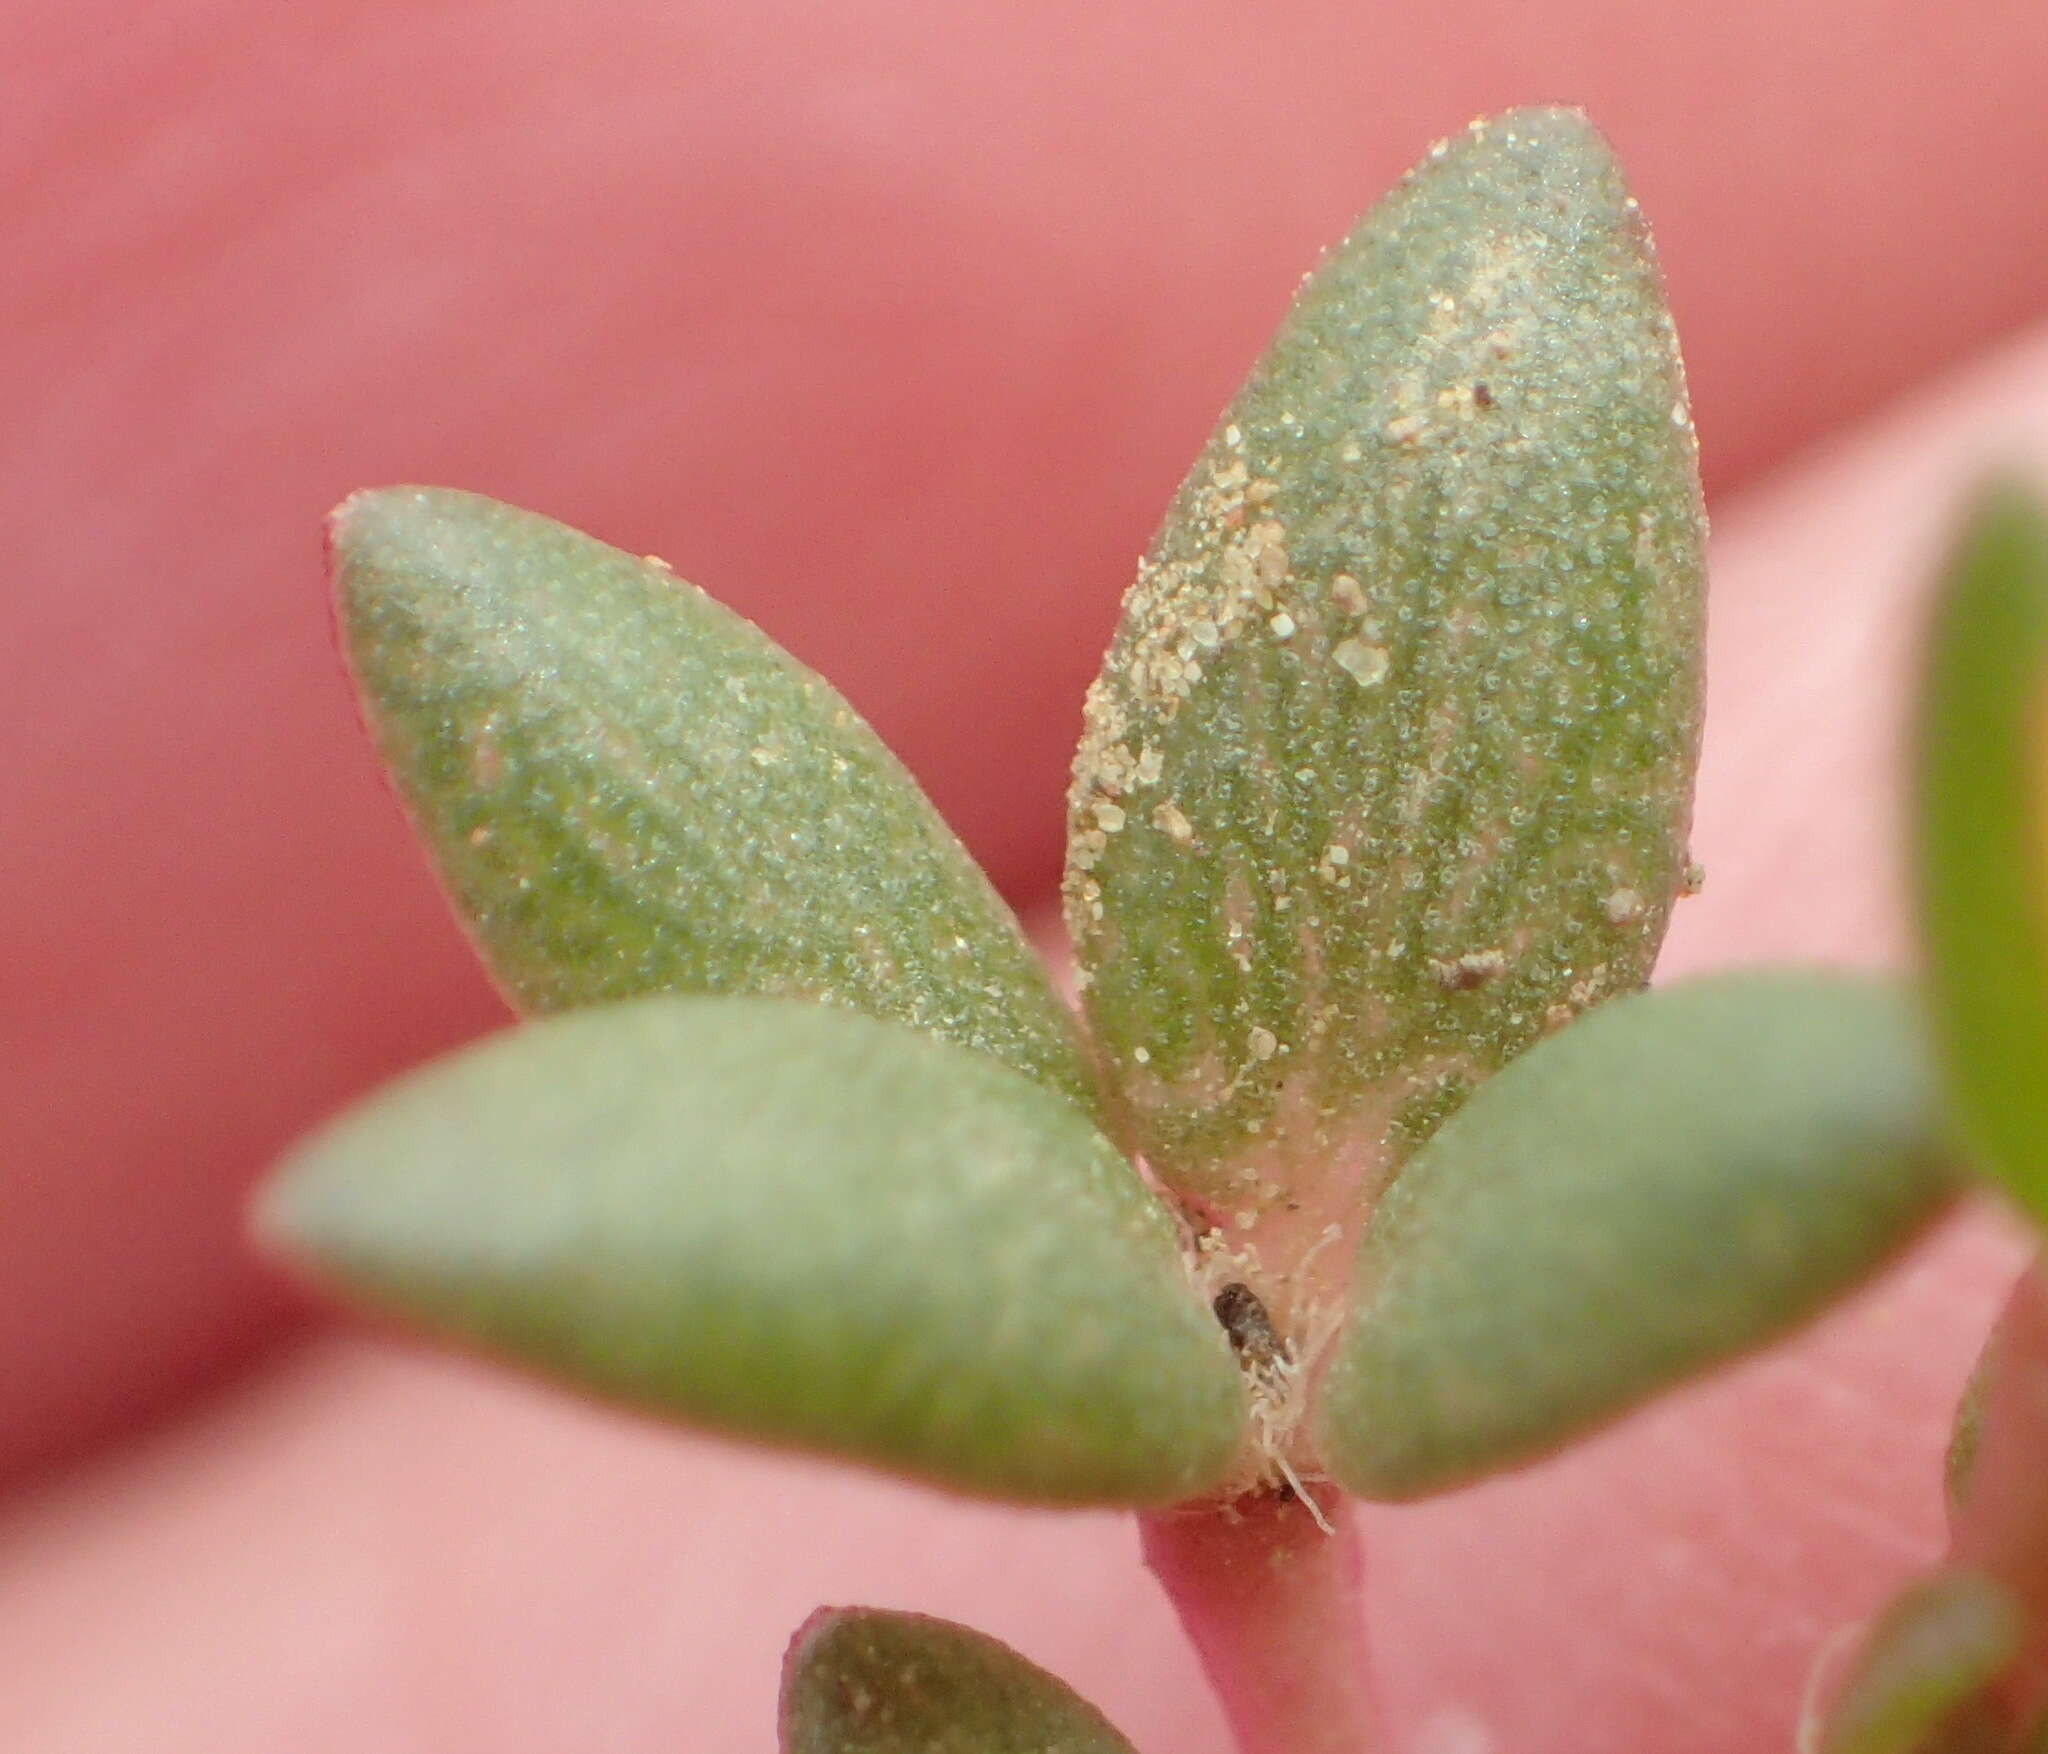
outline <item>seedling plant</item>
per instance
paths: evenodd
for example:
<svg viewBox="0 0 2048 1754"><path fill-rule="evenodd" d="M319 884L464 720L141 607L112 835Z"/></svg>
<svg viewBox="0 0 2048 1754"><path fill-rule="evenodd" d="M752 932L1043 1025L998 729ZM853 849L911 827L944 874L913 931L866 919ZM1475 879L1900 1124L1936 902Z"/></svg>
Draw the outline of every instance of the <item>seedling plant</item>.
<svg viewBox="0 0 2048 1754"><path fill-rule="evenodd" d="M1248 1754L1363 1754L1383 1746L1369 1703L1352 1498L1414 1499L1537 1459L1659 1391L1786 1332L1893 1255L1949 1198L1933 1065L1911 996L1864 976L1754 969L1645 990L1671 907L1699 882L1687 836L1700 721L1704 527L1686 388L1643 221L1603 142L1575 112L1516 111L1439 145L1307 279L1269 351L1206 443L1141 567L1086 711L1069 802L1065 901L1080 1007L1064 1004L1002 903L905 772L833 688L675 574L537 516L449 490L390 489L351 498L330 526L343 642L384 760L482 956L524 1020L373 1097L297 1150L261 1203L262 1235L289 1260L367 1309L646 1412L1028 1505L1128 1507ZM786 1754L1129 1753L1117 1731L1061 1683L979 1633L905 1613L834 1607L797 1633L783 1679Z"/></svg>

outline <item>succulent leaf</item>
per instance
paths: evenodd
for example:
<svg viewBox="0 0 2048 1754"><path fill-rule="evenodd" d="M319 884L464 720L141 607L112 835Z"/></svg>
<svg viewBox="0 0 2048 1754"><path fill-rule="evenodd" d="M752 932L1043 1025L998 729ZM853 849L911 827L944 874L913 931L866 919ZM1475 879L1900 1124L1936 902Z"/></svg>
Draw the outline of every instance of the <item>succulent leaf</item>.
<svg viewBox="0 0 2048 1754"><path fill-rule="evenodd" d="M1928 998L1959 1124L1978 1161L2041 1223L2048 1223L2048 510L2027 490L2007 483L1982 493L1964 523L1937 612L1922 710L1919 789L1918 870Z"/></svg>
<svg viewBox="0 0 2048 1754"><path fill-rule="evenodd" d="M514 1029L402 1080L299 1148L265 1199L261 1225L275 1245L366 1306L632 1405L744 1437L832 1452L976 1492L1050 1503L1172 1502L1215 1484L1237 1457L1246 1418L1241 1381L1222 1332L1190 1290L1171 1217L1114 1148L1063 1098L982 1054L847 1010L786 1000L657 996L577 1011Z"/></svg>
<svg viewBox="0 0 2048 1754"><path fill-rule="evenodd" d="M772 994L833 1000L977 1047L1087 1104L1093 1087L1069 1017L1005 906L907 773L841 696L755 629L653 560L640 560L539 516L451 490L404 488L355 495L334 514L331 542L345 643L383 755L484 957L517 1006L540 1013L653 991Z"/></svg>
<svg viewBox="0 0 2048 1754"><path fill-rule="evenodd" d="M2018 1655L2026 1632L2022 1607L1992 1579L1968 1571L1950 1570L1923 1581L1898 1597L1873 1627L1831 1707L1819 1754L1944 1754L1963 1745L1990 1747L1989 1740L1961 1744L1943 1735L1953 1719Z"/></svg>
<svg viewBox="0 0 2048 1754"><path fill-rule="evenodd" d="M1062 1682L993 1638L941 1619L870 1609L821 1610L800 1630L785 1660L781 1710L781 1754L1134 1754L1129 1743L1095 1710Z"/></svg>
<svg viewBox="0 0 2048 1754"><path fill-rule="evenodd" d="M1369 1497L1417 1497L1538 1456L1676 1382L1777 1337L1887 1260L1952 1194L1930 1056L1909 999L1873 978L1780 972L1724 975L1617 1000L1530 1051L1482 1087L1416 1155L1370 1219L1355 1266L1352 1313L1323 1386L1316 1432L1321 1455L1344 1486Z"/></svg>
<svg viewBox="0 0 2048 1754"><path fill-rule="evenodd" d="M1089 707L1071 794L1066 906L1124 1134L1172 1185L1214 1206L1299 1217L1303 1237L1343 1220L1480 1080L1582 1009L1645 981L1688 866L1687 833L1699 719L1703 524L1692 429L1675 340L1641 217L1599 135L1575 112L1519 111L1439 146L1307 280L1270 350L1208 443L1143 564Z"/></svg>

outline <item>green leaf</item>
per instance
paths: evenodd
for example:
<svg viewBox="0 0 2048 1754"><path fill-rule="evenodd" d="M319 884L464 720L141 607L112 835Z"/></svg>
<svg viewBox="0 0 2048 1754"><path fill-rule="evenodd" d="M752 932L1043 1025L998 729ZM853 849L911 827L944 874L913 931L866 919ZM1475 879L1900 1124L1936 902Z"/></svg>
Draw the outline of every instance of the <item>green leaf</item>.
<svg viewBox="0 0 2048 1754"><path fill-rule="evenodd" d="M519 1007L540 1013L653 991L768 994L829 999L975 1046L1084 1102L1093 1095L1069 1017L1004 905L903 768L837 693L753 628L655 561L636 559L544 518L453 491L408 488L360 494L336 511L331 532L343 633L381 750L487 962Z"/></svg>
<svg viewBox="0 0 2048 1754"><path fill-rule="evenodd" d="M510 1031L403 1080L300 1148L265 1201L267 1235L364 1304L631 1404L744 1437L839 1453L968 1490L1059 1503L1166 1503L1213 1485L1235 1460L1245 1421L1243 1392L1223 1334L1191 1291L1171 1218L1130 1167L1069 1103L984 1055L849 1011L787 1000L655 997L588 1009Z"/></svg>
<svg viewBox="0 0 2048 1754"><path fill-rule="evenodd" d="M1924 1581L1896 1599L1873 1628L1831 1708L1820 1754L1916 1754L1956 1744L1929 1741L2019 1654L2026 1628L2021 1607L1992 1579L1966 1571L1949 1571Z"/></svg>
<svg viewBox="0 0 2048 1754"><path fill-rule="evenodd" d="M1173 1186L1240 1211L1316 1203L1315 1222L1343 1221L1476 1082L1581 1009L1644 982L1687 869L1687 831L1699 716L1703 516L1680 362L1643 223L1602 140L1577 113L1528 110L1480 125L1436 150L1307 281L1269 353L1208 443L1143 565L1088 711L1072 787L1066 902L1093 1024L1113 1066L1125 1135Z"/></svg>
<svg viewBox="0 0 2048 1754"><path fill-rule="evenodd" d="M1918 810L1918 874L1929 1005L1960 1125L1979 1160L2041 1222L2048 1222L2048 587L2048 514L2034 495L2015 485L1998 485L1981 493L1964 524L1937 612L1922 708Z"/></svg>
<svg viewBox="0 0 2048 1754"><path fill-rule="evenodd" d="M869 1609L820 1610L797 1635L785 1662L781 1711L781 1754L1134 1754L1129 1743L1093 1708L1059 1680L992 1638L940 1619Z"/></svg>
<svg viewBox="0 0 2048 1754"><path fill-rule="evenodd" d="M1915 1012L1905 997L1873 979L1798 973L1737 973L1614 1001L1533 1050L1481 1088L1415 1157L1371 1219L1355 1266L1353 1311L1326 1382L1317 1436L1338 1481L1363 1495L1399 1499L1442 1489L1536 1456L1678 1381L1780 1335L1879 1266L1936 1213L1953 1189L1940 1155L1940 1113Z"/></svg>

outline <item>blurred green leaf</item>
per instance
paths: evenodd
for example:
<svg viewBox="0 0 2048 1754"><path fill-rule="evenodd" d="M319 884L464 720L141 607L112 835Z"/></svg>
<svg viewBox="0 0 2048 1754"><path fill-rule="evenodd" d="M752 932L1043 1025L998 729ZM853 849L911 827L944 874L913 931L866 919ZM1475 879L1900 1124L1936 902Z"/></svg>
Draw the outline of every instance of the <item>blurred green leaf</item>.
<svg viewBox="0 0 2048 1754"><path fill-rule="evenodd" d="M1686 839L1699 719L1703 519L1682 372L1645 227L1603 141L1576 112L1523 110L1441 144L1309 278L1269 352L1209 442L1145 561L1089 707L1072 790L1066 903L1094 1024L1114 1069L1126 1136L1171 1183L1217 1205L1276 1208L1335 1176L1317 1218L1340 1220L1479 1080L1576 1011L1645 981L1688 864Z"/></svg>
<svg viewBox="0 0 2048 1754"><path fill-rule="evenodd" d="M1963 1747L1992 1747L1990 1740L1958 1740L1941 1735L1947 1723L2018 1655L2026 1628L2021 1607L1993 1580L1964 1570L1937 1574L1899 1596L1874 1625L1833 1703L1820 1745L1821 1754L1940 1754Z"/></svg>
<svg viewBox="0 0 2048 1754"><path fill-rule="evenodd" d="M629 1403L738 1435L844 1454L965 1489L1052 1503L1172 1502L1215 1483L1235 1460L1246 1416L1240 1379L1222 1332L1190 1288L1171 1219L1133 1170L1070 1104L986 1056L847 1010L781 1000L656 997L589 1009L510 1031L403 1080L300 1148L264 1203L267 1235L362 1303Z"/></svg>
<svg viewBox="0 0 2048 1754"><path fill-rule="evenodd" d="M870 1609L821 1610L797 1635L784 1666L781 1754L1133 1754L1130 1745L1096 1710L1053 1676L990 1637L942 1620Z"/></svg>
<svg viewBox="0 0 2048 1754"><path fill-rule="evenodd" d="M771 994L831 999L975 1046L1084 1102L1093 1092L1068 1016L1005 906L905 771L840 696L754 628L654 561L636 559L549 520L460 492L409 488L359 494L336 511L331 530L342 630L381 750L488 964L521 1008L544 1012L653 991Z"/></svg>
<svg viewBox="0 0 2048 1754"><path fill-rule="evenodd" d="M1959 1123L1982 1164L2041 1222L2048 1222L2048 570L2048 515L2037 498L2014 484L1983 491L1964 522L1936 616L1922 711L1919 788L1919 882L1929 1001Z"/></svg>
<svg viewBox="0 0 2048 1754"><path fill-rule="evenodd" d="M1872 979L1812 974L1743 972L1615 1001L1538 1046L1483 1086L1413 1159L1370 1220L1355 1270L1353 1312L1326 1382L1318 1429L1323 1455L1342 1485L1367 1496L1402 1498L1442 1489L1538 1455L1675 1382L1778 1336L1880 1265L1938 1210L1953 1189L1939 1150L1939 1109L1915 1011L1905 996Z"/></svg>

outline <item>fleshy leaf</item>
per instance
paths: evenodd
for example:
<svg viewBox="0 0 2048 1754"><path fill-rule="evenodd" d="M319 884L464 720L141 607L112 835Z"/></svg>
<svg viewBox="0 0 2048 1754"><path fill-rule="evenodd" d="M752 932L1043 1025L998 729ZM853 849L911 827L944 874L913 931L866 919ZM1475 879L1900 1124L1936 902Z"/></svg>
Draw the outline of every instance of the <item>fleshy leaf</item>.
<svg viewBox="0 0 2048 1754"><path fill-rule="evenodd" d="M1176 1500L1216 1482L1235 1459L1245 1419L1241 1382L1222 1332L1190 1289L1170 1216L1114 1148L1065 1100L984 1055L843 1009L784 1000L651 997L575 1012L512 1030L401 1081L299 1148L262 1208L267 1235L363 1304L625 1402L736 1435L843 1454L963 1489L1050 1503L1145 1503Z"/></svg>
<svg viewBox="0 0 2048 1754"><path fill-rule="evenodd" d="M1071 796L1066 908L1127 1136L1170 1183L1216 1206L1290 1214L1306 1235L1343 1221L1478 1080L1586 1006L1644 982L1688 868L1686 841L1699 718L1703 519L1681 365L1643 223L1601 138L1575 112L1511 113L1438 147L1308 279L1272 347L1202 453L1142 567L1088 710Z"/></svg>
<svg viewBox="0 0 2048 1754"><path fill-rule="evenodd" d="M1992 1579L1966 1571L1949 1571L1924 1581L1896 1599L1872 1629L1833 1704L1820 1746L1821 1754L1942 1754L1958 1744L1934 1737L2019 1654L2026 1626L2020 1605Z"/></svg>
<svg viewBox="0 0 2048 1754"><path fill-rule="evenodd" d="M1903 995L1870 978L1799 973L1746 973L1704 979L1612 1002L1531 1051L1483 1086L1413 1159L1370 1220L1355 1269L1352 1313L1324 1387L1317 1433L1323 1456L1342 1485L1370 1497L1403 1498L1439 1490L1536 1456L1684 1378L1777 1337L1886 1261L1953 1192L1940 1149L1941 1117L1916 1013Z"/></svg>
<svg viewBox="0 0 2048 1754"><path fill-rule="evenodd" d="M2048 513L2031 493L2007 484L1981 494L1965 523L1937 615L1922 709L1918 841L1919 883L1929 1002L1958 1120L1978 1159L2042 1223L2048 1223Z"/></svg>
<svg viewBox="0 0 2048 1754"><path fill-rule="evenodd" d="M975 1046L1084 1102L1093 1091L1069 1018L1007 909L909 776L841 696L744 621L654 561L635 558L544 518L455 491L406 488L358 494L334 514L331 540L345 643L383 754L489 966L522 1010L545 1012L653 991L756 993L829 999Z"/></svg>
<svg viewBox="0 0 2048 1754"><path fill-rule="evenodd" d="M992 1638L942 1619L870 1609L821 1610L799 1631L785 1661L781 1709L781 1754L1134 1754L1130 1745L1103 1716L1058 1679Z"/></svg>

